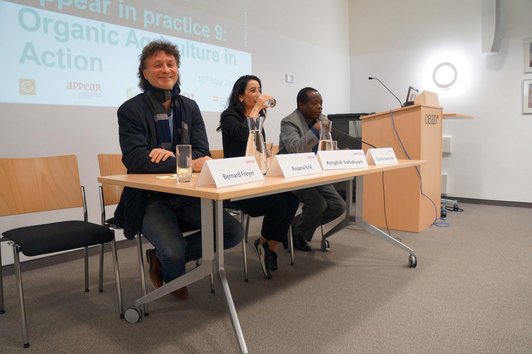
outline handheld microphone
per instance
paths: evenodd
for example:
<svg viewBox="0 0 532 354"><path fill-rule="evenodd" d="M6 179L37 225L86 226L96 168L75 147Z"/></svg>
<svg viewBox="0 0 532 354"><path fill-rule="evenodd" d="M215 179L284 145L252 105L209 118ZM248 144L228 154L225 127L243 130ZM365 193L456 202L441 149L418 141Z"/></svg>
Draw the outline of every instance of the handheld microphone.
<svg viewBox="0 0 532 354"><path fill-rule="evenodd" d="M403 107L403 105L400 99L380 80L378 78L372 77L368 77L368 80L376 80L397 99L401 107Z"/></svg>
<svg viewBox="0 0 532 354"><path fill-rule="evenodd" d="M320 122L324 122L329 121L328 117L326 116L328 115L320 114L320 116L315 120L313 124Z"/></svg>

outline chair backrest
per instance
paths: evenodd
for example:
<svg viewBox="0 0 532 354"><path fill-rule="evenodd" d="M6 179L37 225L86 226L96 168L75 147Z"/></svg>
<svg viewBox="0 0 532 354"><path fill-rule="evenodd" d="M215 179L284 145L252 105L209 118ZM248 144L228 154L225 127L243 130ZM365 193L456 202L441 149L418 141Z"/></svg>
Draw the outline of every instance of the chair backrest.
<svg viewBox="0 0 532 354"><path fill-rule="evenodd" d="M0 158L0 216L15 215L36 212L71 208L83 207L83 201L77 159L75 155L27 158Z"/></svg>
<svg viewBox="0 0 532 354"><path fill-rule="evenodd" d="M98 160L99 164L100 176L105 176L125 174L127 173L127 169L122 162L122 154L98 154ZM124 187L107 184L102 185L102 186L105 206L118 204L123 188Z"/></svg>

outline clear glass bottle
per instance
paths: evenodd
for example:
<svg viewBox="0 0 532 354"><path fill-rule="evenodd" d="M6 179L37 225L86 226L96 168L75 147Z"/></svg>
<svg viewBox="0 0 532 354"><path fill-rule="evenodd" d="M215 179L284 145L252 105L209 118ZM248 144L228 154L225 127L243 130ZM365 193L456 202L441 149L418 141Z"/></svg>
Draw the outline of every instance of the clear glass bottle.
<svg viewBox="0 0 532 354"><path fill-rule="evenodd" d="M327 143L326 142L328 141L332 141L332 121L325 119L327 120L320 120L320 139L318 145L318 151L326 150Z"/></svg>
<svg viewBox="0 0 532 354"><path fill-rule="evenodd" d="M246 148L246 156L253 156L256 160L260 170L264 175L267 171L267 155L265 145L264 137L262 133L263 125L265 117L261 116L256 118L248 117L247 120L249 130L249 134L247 143Z"/></svg>

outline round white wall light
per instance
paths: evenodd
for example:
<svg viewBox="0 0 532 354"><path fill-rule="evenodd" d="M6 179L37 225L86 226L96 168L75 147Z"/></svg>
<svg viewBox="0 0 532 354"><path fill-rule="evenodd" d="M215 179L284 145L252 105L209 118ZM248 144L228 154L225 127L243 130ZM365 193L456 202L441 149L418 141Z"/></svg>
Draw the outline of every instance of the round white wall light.
<svg viewBox="0 0 532 354"><path fill-rule="evenodd" d="M441 88L445 89L450 87L456 82L458 74L456 67L452 63L448 62L443 62L436 66L433 72L433 80L436 85Z"/></svg>

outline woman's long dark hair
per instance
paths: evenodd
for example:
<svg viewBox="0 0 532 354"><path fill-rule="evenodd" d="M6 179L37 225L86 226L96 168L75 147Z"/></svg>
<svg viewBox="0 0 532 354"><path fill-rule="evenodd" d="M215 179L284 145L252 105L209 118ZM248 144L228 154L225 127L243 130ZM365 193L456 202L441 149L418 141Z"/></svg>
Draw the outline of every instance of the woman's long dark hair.
<svg viewBox="0 0 532 354"><path fill-rule="evenodd" d="M235 110L240 116L245 117L245 108L243 102L241 102L239 96L244 94L246 88L249 81L254 80L258 82L261 89L262 89L261 81L257 76L251 75L244 75L239 78L234 84L231 94L228 100L228 109L231 108ZM265 111L264 109L260 111L260 115L265 115ZM221 122L217 129L217 131L221 131Z"/></svg>

